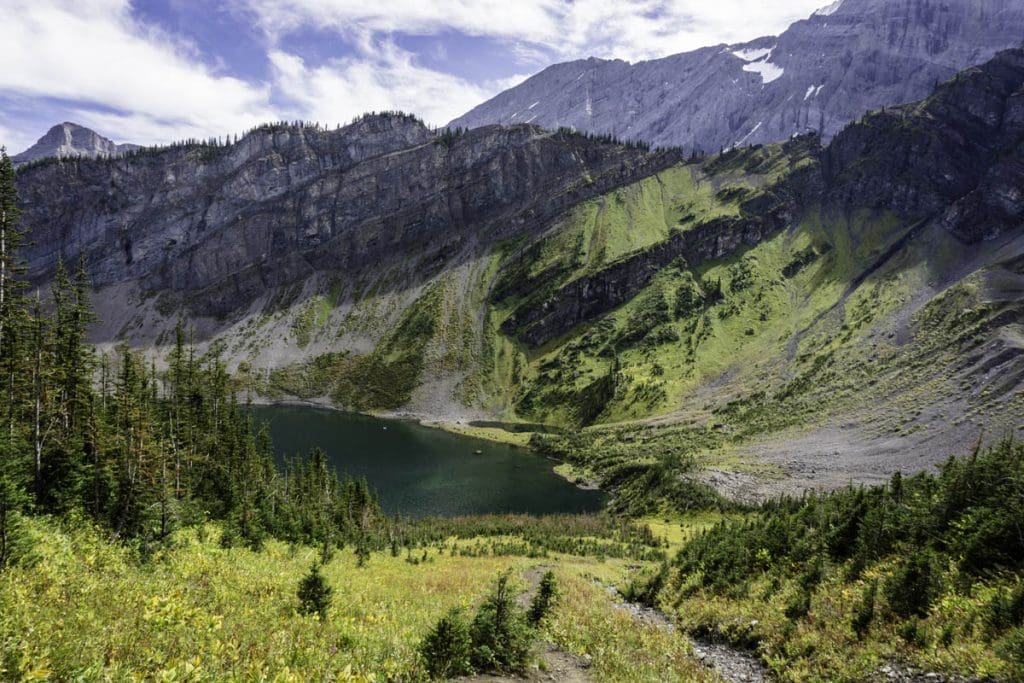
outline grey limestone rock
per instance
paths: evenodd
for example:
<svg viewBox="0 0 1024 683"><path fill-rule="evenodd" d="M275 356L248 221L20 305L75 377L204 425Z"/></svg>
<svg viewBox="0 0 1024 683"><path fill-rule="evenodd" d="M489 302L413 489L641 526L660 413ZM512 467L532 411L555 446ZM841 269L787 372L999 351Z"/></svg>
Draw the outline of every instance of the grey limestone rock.
<svg viewBox="0 0 1024 683"><path fill-rule="evenodd" d="M23 152L12 157L14 164L21 164L47 157L87 157L91 158L113 156L135 149L138 145L128 144L118 144L85 127L69 122L64 122L54 126L31 147Z"/></svg>
<svg viewBox="0 0 1024 683"><path fill-rule="evenodd" d="M550 128L564 126L595 133L609 133L623 139L641 139L657 146L673 146L715 152L724 147L783 140L796 133L817 132L825 141L869 110L919 100L963 68L986 61L1000 50L1020 46L1024 36L1024 4L1017 0L840 0L775 37L764 37L744 44L715 46L634 64L595 58L553 65L521 84L502 93L451 122L453 126L475 127L487 124L531 123Z"/></svg>

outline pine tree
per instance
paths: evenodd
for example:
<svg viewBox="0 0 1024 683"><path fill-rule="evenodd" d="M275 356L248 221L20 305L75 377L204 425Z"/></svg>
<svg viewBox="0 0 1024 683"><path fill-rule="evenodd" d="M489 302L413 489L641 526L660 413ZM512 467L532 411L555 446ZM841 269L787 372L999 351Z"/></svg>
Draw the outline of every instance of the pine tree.
<svg viewBox="0 0 1024 683"><path fill-rule="evenodd" d="M506 571L497 578L491 592L480 607L471 625L471 635L473 647L472 664L479 670L520 671L526 667L534 633L528 626L522 610L518 605L510 581L510 575Z"/></svg>
<svg viewBox="0 0 1024 683"><path fill-rule="evenodd" d="M16 277L24 270L15 254L25 239L17 227L20 215L13 163L8 156L5 148L0 147L0 383L0 405L4 422L0 442L0 570L10 559L13 542L16 512L28 502L25 493L29 470L23 454L27 452L19 428L19 391L21 387L23 356L18 333L23 324L24 310L19 292L25 285Z"/></svg>
<svg viewBox="0 0 1024 683"><path fill-rule="evenodd" d="M18 305L17 293L25 284L16 279L18 274L25 270L18 258L16 253L24 241L24 237L17 227L20 216L13 163L7 154L5 148L0 147L0 358L8 357L7 337L14 322Z"/></svg>
<svg viewBox="0 0 1024 683"><path fill-rule="evenodd" d="M529 623L534 626L539 625L550 611L554 605L557 599L558 593L557 581L553 572L549 569L542 577L539 583L537 592L532 601L528 615Z"/></svg>
<svg viewBox="0 0 1024 683"><path fill-rule="evenodd" d="M327 613L331 603L333 590L328 584L320 572L320 566L314 561L308 574L301 580L297 593L300 603L300 613L309 615L317 614L321 622L327 621Z"/></svg>
<svg viewBox="0 0 1024 683"><path fill-rule="evenodd" d="M53 370L50 356L51 330L42 311L40 298L37 293L30 318L29 346L31 357L31 406L30 423L33 460L33 487L36 504L42 508L48 507L49 497L49 488L54 482L44 475L44 455L54 426L54 416L52 411L50 387Z"/></svg>

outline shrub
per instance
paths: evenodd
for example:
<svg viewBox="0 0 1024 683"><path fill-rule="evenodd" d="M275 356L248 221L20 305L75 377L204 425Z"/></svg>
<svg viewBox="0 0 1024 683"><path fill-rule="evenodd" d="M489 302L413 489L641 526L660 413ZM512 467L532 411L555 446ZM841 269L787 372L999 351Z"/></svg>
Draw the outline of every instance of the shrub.
<svg viewBox="0 0 1024 683"><path fill-rule="evenodd" d="M528 615L529 623L535 626L540 624L553 607L558 597L558 590L557 581L552 571L548 570L542 577L538 587L538 590L532 601Z"/></svg>
<svg viewBox="0 0 1024 683"><path fill-rule="evenodd" d="M676 293L674 313L676 319L681 319L688 318L700 311L703 305L703 301L701 293L695 287L691 280L687 280L680 285Z"/></svg>
<svg viewBox="0 0 1024 683"><path fill-rule="evenodd" d="M649 578L636 579L630 583L625 592L624 597L629 601L653 608L657 607L658 596L667 583L671 568L666 560L661 565L658 572Z"/></svg>
<svg viewBox="0 0 1024 683"><path fill-rule="evenodd" d="M473 647L472 665L479 670L521 671L526 668L534 635L533 631L528 625L511 587L509 572L499 576L490 595L485 599L471 625L471 638Z"/></svg>
<svg viewBox="0 0 1024 683"><path fill-rule="evenodd" d="M1020 680L1024 679L1024 628L1017 628L1010 631L1006 637L996 647L996 651L998 655L1008 663L1013 676L1013 680Z"/></svg>
<svg viewBox="0 0 1024 683"><path fill-rule="evenodd" d="M1000 631L1024 624L1024 582L1012 590L1004 589L995 594L987 606L984 618L987 625L994 631Z"/></svg>
<svg viewBox="0 0 1024 683"><path fill-rule="evenodd" d="M939 578L935 563L930 553L923 552L914 554L889 577L885 584L885 595L891 611L900 617L925 616L939 590Z"/></svg>
<svg viewBox="0 0 1024 683"><path fill-rule="evenodd" d="M897 631L900 636L907 644L920 649L927 647L928 643L928 633L924 626L918 618L915 617L908 620L899 626Z"/></svg>
<svg viewBox="0 0 1024 683"><path fill-rule="evenodd" d="M297 593L300 603L299 611L303 614L317 614L321 621L325 621L331 601L333 590L328 584L320 572L320 566L315 560L309 572L300 582Z"/></svg>
<svg viewBox="0 0 1024 683"><path fill-rule="evenodd" d="M809 613L811 604L812 592L805 588L801 587L793 598L786 607L784 613L788 619L795 621L804 617Z"/></svg>
<svg viewBox="0 0 1024 683"><path fill-rule="evenodd" d="M424 639L420 646L419 651L428 672L432 678L445 679L472 673L471 659L472 655L472 645L469 627L458 608L452 610L442 617Z"/></svg>
<svg viewBox="0 0 1024 683"><path fill-rule="evenodd" d="M878 585L876 581L871 581L864 591L861 600L854 608L854 612L851 625L858 638L862 639L868 632L875 613L875 605Z"/></svg>

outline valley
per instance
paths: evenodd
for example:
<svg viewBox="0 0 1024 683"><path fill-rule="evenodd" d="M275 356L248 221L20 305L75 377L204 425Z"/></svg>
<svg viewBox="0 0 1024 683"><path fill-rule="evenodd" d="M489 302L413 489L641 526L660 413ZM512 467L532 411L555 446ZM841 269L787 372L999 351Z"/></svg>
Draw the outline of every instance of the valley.
<svg viewBox="0 0 1024 683"><path fill-rule="evenodd" d="M1024 56L1022 8L1007 0L840 0L775 35L631 63L593 58L555 64L507 89L440 128L401 110L362 113L343 125L291 119L258 124L239 134L150 146L116 142L80 124L61 122L20 155L0 155L0 680L327 681L1024 681ZM321 35L311 31L304 54L265 53L276 80L352 66L352 55L314 65ZM237 8L264 38L291 44L295 27L271 33L263 7ZM471 49L485 34L444 32L435 60ZM149 21L129 2L120 26L137 30ZM206 37L172 46L179 61L208 44ZM248 81L209 67L223 87ZM372 49L394 55L409 46L382 42ZM305 27L300 6L280 16ZM425 42L438 28L413 22ZM337 39L335 22L317 28Z"/></svg>
<svg viewBox="0 0 1024 683"><path fill-rule="evenodd" d="M823 146L815 135L703 157L531 127L487 128L436 138L414 119L379 114L335 132L300 126L257 130L230 147L157 150L113 159L36 162L18 172L27 226L41 226L44 238L28 249L30 272L43 273L79 246L100 293L94 341L151 345L161 357L177 320L187 318L199 347L222 355L243 391L266 400L315 400L348 410L407 416L443 426L486 420L580 430L573 446L539 433L533 445L563 455L586 443L617 443L643 461L675 442L699 464L700 477L747 501L854 481L881 482L894 471L933 467L954 453L1019 431L1020 378L1019 233L1008 226L1022 214L1019 198L989 208L971 199L1020 178L1018 166L998 156L1021 140L1020 52L1009 52L950 81L921 103L870 114ZM428 163L444 178L443 193L403 190L390 201L421 208L350 220L374 186L392 194L391 166ZM273 178L277 186L257 206L218 199L243 181L257 187ZM946 175L918 175L899 154L930 138L929 163ZM337 184L339 172L352 208L315 200ZM81 189L52 204L43 197L58 177ZM577 462L585 479L601 481L600 465ZM339 158L344 141L359 139L362 152ZM957 148L964 134L993 142ZM174 195L203 199L201 212ZM73 201L88 217L55 207ZM967 100L985 102L985 113L963 107ZM143 215L148 228L124 240ZM320 229L300 228L311 210ZM516 164L542 162L523 177ZM509 185L494 170L523 178Z"/></svg>

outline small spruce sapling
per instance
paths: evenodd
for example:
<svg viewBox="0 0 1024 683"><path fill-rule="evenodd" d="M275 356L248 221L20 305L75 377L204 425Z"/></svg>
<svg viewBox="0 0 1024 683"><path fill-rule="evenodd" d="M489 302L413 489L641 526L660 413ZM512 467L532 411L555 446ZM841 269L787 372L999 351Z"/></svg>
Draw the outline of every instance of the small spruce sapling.
<svg viewBox="0 0 1024 683"><path fill-rule="evenodd" d="M460 610L455 608L442 617L424 639L419 648L419 652L425 664L428 674L435 679L446 679L472 673L471 658L472 646L469 627Z"/></svg>
<svg viewBox="0 0 1024 683"><path fill-rule="evenodd" d="M539 584L537 592L532 601L528 616L529 623L533 626L539 625L554 606L558 597L558 590L557 581L552 571L548 570L543 576Z"/></svg>
<svg viewBox="0 0 1024 683"><path fill-rule="evenodd" d="M327 612L331 603L333 590L320 572L320 565L314 561L308 574L301 580L297 593L300 603L300 613L308 615L317 614L322 622L327 620Z"/></svg>
<svg viewBox="0 0 1024 683"><path fill-rule="evenodd" d="M527 623L521 608L517 605L514 592L510 583L510 576L507 572L500 575L496 581L491 593L480 607L471 626L471 636L473 647L472 663L477 670L523 671L527 666L534 633Z"/></svg>

